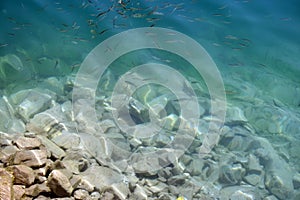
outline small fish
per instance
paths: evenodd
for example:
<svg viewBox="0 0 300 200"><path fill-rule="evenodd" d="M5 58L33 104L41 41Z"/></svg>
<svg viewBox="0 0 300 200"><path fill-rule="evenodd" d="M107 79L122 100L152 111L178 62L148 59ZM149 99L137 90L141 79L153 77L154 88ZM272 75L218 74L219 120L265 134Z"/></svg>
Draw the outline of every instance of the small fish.
<svg viewBox="0 0 300 200"><path fill-rule="evenodd" d="M243 48L236 47L232 47L233 50L241 50Z"/></svg>
<svg viewBox="0 0 300 200"><path fill-rule="evenodd" d="M107 11L106 11L99 13L96 17L98 18L103 15L109 12Z"/></svg>
<svg viewBox="0 0 300 200"><path fill-rule="evenodd" d="M160 18L154 17L152 18L147 18L145 19L149 22L154 22L158 20L160 20Z"/></svg>
<svg viewBox="0 0 300 200"><path fill-rule="evenodd" d="M76 63L72 65L71 66L71 72L73 72L75 68L79 67L80 65L80 63Z"/></svg>
<svg viewBox="0 0 300 200"><path fill-rule="evenodd" d="M54 69L56 69L59 63L57 59L55 62Z"/></svg>
<svg viewBox="0 0 300 200"><path fill-rule="evenodd" d="M291 21L293 19L289 17L285 17L287 18L280 18L280 21Z"/></svg>
<svg viewBox="0 0 300 200"><path fill-rule="evenodd" d="M96 18L100 18L99 17L104 15L111 11L113 9L114 5L113 5L109 8L108 9L108 10L101 12L97 15L96 14Z"/></svg>
<svg viewBox="0 0 300 200"><path fill-rule="evenodd" d="M101 35L108 31L109 29L110 28L102 30L99 34Z"/></svg>
<svg viewBox="0 0 300 200"><path fill-rule="evenodd" d="M80 37L76 37L73 39L83 42L87 42L88 40L84 38Z"/></svg>
<svg viewBox="0 0 300 200"><path fill-rule="evenodd" d="M211 15L219 17L223 16L221 15L223 14L215 13Z"/></svg>
<svg viewBox="0 0 300 200"><path fill-rule="evenodd" d="M15 18L11 17L7 17L8 20L14 23L16 23L16 22Z"/></svg>
<svg viewBox="0 0 300 200"><path fill-rule="evenodd" d="M226 4L218 8L220 10L226 9L225 8L229 5Z"/></svg>
<svg viewBox="0 0 300 200"><path fill-rule="evenodd" d="M221 45L217 43L216 43L211 44L218 47L221 46Z"/></svg>
<svg viewBox="0 0 300 200"><path fill-rule="evenodd" d="M228 35L224 37L226 38L224 39L237 40L238 40L238 38L232 35Z"/></svg>
<svg viewBox="0 0 300 200"><path fill-rule="evenodd" d="M59 29L59 32L65 33L63 32L68 32L68 30L66 29Z"/></svg>
<svg viewBox="0 0 300 200"><path fill-rule="evenodd" d="M8 43L3 43L5 44L0 44L0 48L3 47L9 46L8 45Z"/></svg>

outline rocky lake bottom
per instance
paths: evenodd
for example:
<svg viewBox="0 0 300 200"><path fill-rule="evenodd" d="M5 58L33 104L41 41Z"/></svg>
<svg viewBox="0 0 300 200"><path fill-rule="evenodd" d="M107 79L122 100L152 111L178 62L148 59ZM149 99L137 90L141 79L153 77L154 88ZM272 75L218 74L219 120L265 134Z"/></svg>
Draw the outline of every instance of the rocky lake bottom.
<svg viewBox="0 0 300 200"><path fill-rule="evenodd" d="M228 105L226 120L221 129L216 128L220 120L209 113L210 99L205 95L198 97L200 117L198 129L187 125L183 131L179 131L179 125L187 122L180 115L180 105L166 90L153 87L147 88L135 97L131 98L126 108L138 128L129 134L122 131L116 123L111 112L115 109L111 104L111 91L97 98L94 107L83 97L87 91L77 95L75 105L72 90L75 84L73 76L51 77L40 80L34 88L22 89L7 95L4 92L0 102L0 143L1 147L0 158L0 196L2 200L17 199L65 199L101 199L105 200L120 199L140 200L145 199L177 200L190 199L251 200L269 200L300 199L299 151L300 147L299 139L286 135L259 135L257 127L266 126L266 130L270 132L275 129L270 122L268 113L283 112L278 101L274 102L279 107L272 107L262 103L248 108ZM146 124L150 121L151 113L160 118L154 123L164 128L149 137ZM153 95L152 101L145 104L143 99L145 93ZM94 119L82 118L92 116L95 111L97 116L97 126ZM294 124L288 124L282 128L286 130ZM208 129L217 134L207 135ZM206 147L211 148L202 155ZM123 102L121 96L118 101ZM189 105L188 99L185 105Z"/></svg>

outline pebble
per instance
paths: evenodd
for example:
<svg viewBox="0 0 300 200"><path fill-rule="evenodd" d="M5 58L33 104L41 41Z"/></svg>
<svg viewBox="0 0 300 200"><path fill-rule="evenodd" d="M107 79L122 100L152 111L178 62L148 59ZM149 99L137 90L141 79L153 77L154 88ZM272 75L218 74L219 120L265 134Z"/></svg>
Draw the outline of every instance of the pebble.
<svg viewBox="0 0 300 200"><path fill-rule="evenodd" d="M76 200L80 200L88 198L89 194L89 192L85 190L81 189L77 189L79 190L75 190L73 195Z"/></svg>

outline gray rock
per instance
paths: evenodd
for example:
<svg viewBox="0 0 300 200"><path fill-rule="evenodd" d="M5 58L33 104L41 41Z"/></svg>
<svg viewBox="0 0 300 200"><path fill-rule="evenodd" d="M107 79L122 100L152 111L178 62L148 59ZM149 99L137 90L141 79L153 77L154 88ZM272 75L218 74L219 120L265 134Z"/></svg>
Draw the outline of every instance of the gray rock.
<svg viewBox="0 0 300 200"><path fill-rule="evenodd" d="M101 199L106 200L114 200L115 198L114 194L112 193L114 192L112 192L107 191L103 193Z"/></svg>
<svg viewBox="0 0 300 200"><path fill-rule="evenodd" d="M16 152L14 158L13 163L16 164L23 164L30 167L39 167L43 166L46 162L47 158L47 152L44 150L22 150L24 151L20 151Z"/></svg>
<svg viewBox="0 0 300 200"><path fill-rule="evenodd" d="M16 118L15 114L16 114L15 110L5 95L0 100L0 116L1 114L0 123L0 131L3 131L9 133L21 133L25 132L25 125L21 119Z"/></svg>
<svg viewBox="0 0 300 200"><path fill-rule="evenodd" d="M119 199L124 200L128 199L129 193L130 195L130 189L129 191L128 184L127 186L124 182L120 182L118 183L113 183L110 188L112 189L114 193Z"/></svg>
<svg viewBox="0 0 300 200"><path fill-rule="evenodd" d="M226 165L221 166L220 169L219 181L222 183L226 184L233 185L240 183L245 173L245 169L239 164L233 164L232 166Z"/></svg>
<svg viewBox="0 0 300 200"><path fill-rule="evenodd" d="M0 196L2 200L9 200L13 199L13 178L9 172L8 172L4 169L0 168Z"/></svg>
<svg viewBox="0 0 300 200"><path fill-rule="evenodd" d="M154 194L157 194L163 192L168 192L168 185L164 183L158 181L157 184L149 186L150 187L146 187L148 190Z"/></svg>
<svg viewBox="0 0 300 200"><path fill-rule="evenodd" d="M95 191L96 192L92 192L90 195L91 200L96 200L100 199L101 195L99 192Z"/></svg>
<svg viewBox="0 0 300 200"><path fill-rule="evenodd" d="M158 149L156 148L152 148L148 147L150 148L144 148L140 149L143 151L136 153L131 156L131 160L130 162L135 172L136 173L146 175L154 175L158 173L158 171L167 166L171 164L173 164L176 166L178 159L179 156L183 154L184 153L180 150L176 150L169 148Z"/></svg>
<svg viewBox="0 0 300 200"><path fill-rule="evenodd" d="M220 190L220 194L218 196L222 197L222 200L251 200L262 199L262 195L263 196L260 191L256 188L251 186L247 186L233 186L225 187Z"/></svg>
<svg viewBox="0 0 300 200"><path fill-rule="evenodd" d="M269 196L268 196L263 199L264 200L279 200L273 195Z"/></svg>
<svg viewBox="0 0 300 200"><path fill-rule="evenodd" d="M166 179L171 178L169 177L173 176L172 172L172 168L170 167L165 167L161 169L158 171L158 176L163 178Z"/></svg>
<svg viewBox="0 0 300 200"><path fill-rule="evenodd" d="M60 148L65 149L77 148L80 144L80 138L78 134L76 133L71 133L66 131L62 131L62 134L55 137L51 139L54 143L60 147Z"/></svg>
<svg viewBox="0 0 300 200"><path fill-rule="evenodd" d="M47 111L36 114L30 121L31 122L27 123L26 127L28 131L33 132L39 135L43 135L51 139L55 137L56 136L60 135L63 130L67 131L72 128L73 125L67 126L67 123L64 123L66 120L64 113L62 112L61 105L57 105L47 110Z"/></svg>
<svg viewBox="0 0 300 200"><path fill-rule="evenodd" d="M84 98L86 99L80 99L74 102L73 103L73 109L75 122L77 123L75 127L77 128L72 131L73 132L79 132L93 134L98 135L96 134L102 133L101 127L99 127L99 125L97 121L97 116L95 112L95 107L91 106L95 103L91 100L89 99Z"/></svg>
<svg viewBox="0 0 300 200"><path fill-rule="evenodd" d="M35 138L31 138L20 136L21 137L17 137L19 138L13 142L17 145L17 147L20 149L35 149L40 147L41 143L41 141L39 139Z"/></svg>
<svg viewBox="0 0 300 200"><path fill-rule="evenodd" d="M99 124L103 131L105 133L109 131L109 129L114 128L116 128L116 125L114 121L110 119L106 119L102 121L101 120L100 124Z"/></svg>
<svg viewBox="0 0 300 200"><path fill-rule="evenodd" d="M152 99L149 103L148 101L147 105L149 108L149 114L153 116L155 120L156 119L162 119L162 118L167 116L167 113L165 109L168 102L169 96L167 95L162 95Z"/></svg>
<svg viewBox="0 0 300 200"><path fill-rule="evenodd" d="M294 187L292 182L294 173L287 163L280 157L278 155L268 140L261 138L257 138L261 147L255 151L255 155L259 157L263 164L265 168L265 185L268 190L278 198L281 199L289 198L293 196Z"/></svg>
<svg viewBox="0 0 300 200"><path fill-rule="evenodd" d="M62 162L64 166L74 174L79 174L79 172L81 172L85 171L88 167L90 163L89 164L87 152L83 151L74 150L70 150L66 152L66 156L63 158Z"/></svg>
<svg viewBox="0 0 300 200"><path fill-rule="evenodd" d="M133 98L132 97L129 101L129 113L131 116L133 121L137 124L145 123L150 121L149 112L147 107L137 100Z"/></svg>
<svg viewBox="0 0 300 200"><path fill-rule="evenodd" d="M299 189L300 187L300 174L298 173L294 175L293 179L293 183L294 189Z"/></svg>
<svg viewBox="0 0 300 200"><path fill-rule="evenodd" d="M190 176L186 173L184 173L182 174L170 177L168 180L168 184L173 185L183 185L189 177Z"/></svg>
<svg viewBox="0 0 300 200"><path fill-rule="evenodd" d="M180 123L180 119L177 115L173 114L171 114L165 117L160 120L160 127L161 127L165 129L170 131L174 131L178 130Z"/></svg>
<svg viewBox="0 0 300 200"><path fill-rule="evenodd" d="M123 181L123 176L117 172L109 168L100 166L90 166L88 169L81 174L83 179L88 180L88 182L95 186L100 191L110 186L115 183L119 183Z"/></svg>
<svg viewBox="0 0 300 200"><path fill-rule="evenodd" d="M237 190L237 191L233 193L230 197L230 200L254 200L254 196L252 194L248 194L240 190Z"/></svg>
<svg viewBox="0 0 300 200"><path fill-rule="evenodd" d="M37 135L37 138L39 138L42 144L46 147L48 151L50 151L52 156L55 158L60 159L66 155L64 151L58 146L53 142L46 137L42 135Z"/></svg>
<svg viewBox="0 0 300 200"><path fill-rule="evenodd" d="M47 197L43 195L40 195L36 197L35 200L51 200L51 198L49 197Z"/></svg>
<svg viewBox="0 0 300 200"><path fill-rule="evenodd" d="M147 199L147 194L144 188L138 184L137 184L134 191L133 196L136 200L142 200Z"/></svg>
<svg viewBox="0 0 300 200"><path fill-rule="evenodd" d="M129 141L130 145L134 148L136 148L141 145L142 145L142 141L140 139L136 138L131 138Z"/></svg>
<svg viewBox="0 0 300 200"><path fill-rule="evenodd" d="M79 186L82 181L82 179L80 175L73 175L70 180L70 182L72 186L74 189L78 189L78 184ZM93 191L94 187L93 187L91 191ZM83 187L82 189L84 189Z"/></svg>
<svg viewBox="0 0 300 200"><path fill-rule="evenodd" d="M50 90L56 94L59 95L64 95L64 86L63 81L64 81L63 79L59 79L56 77L48 77L50 78L46 78L42 83L40 83L38 87L42 89L45 89Z"/></svg>
<svg viewBox="0 0 300 200"><path fill-rule="evenodd" d="M63 173L58 170L54 170L49 174L48 178L48 182L47 184L51 189L51 191L60 197L65 197L70 196L73 190L72 186L69 180Z"/></svg>
<svg viewBox="0 0 300 200"><path fill-rule="evenodd" d="M44 111L50 107L51 107L52 100L55 100L55 94L47 90L45 91L40 91L36 89L29 89L27 90L23 90L18 92L18 93L11 95L10 99L16 106L16 110L18 114L24 121L24 122L28 122L30 118L34 115L43 111Z"/></svg>
<svg viewBox="0 0 300 200"><path fill-rule="evenodd" d="M7 67L12 68L18 72L20 72L24 70L24 66L21 60L17 55L13 54L7 54L4 56L0 57L0 76L2 80L5 80L7 75L5 74L6 70L5 70Z"/></svg>
<svg viewBox="0 0 300 200"><path fill-rule="evenodd" d="M244 115L244 112L238 107L230 107L232 106L228 107L227 108L226 123L231 125L244 124L248 122L248 121Z"/></svg>
<svg viewBox="0 0 300 200"><path fill-rule="evenodd" d="M170 144L171 140L172 141L171 137L166 134L166 132L162 131L162 133L159 133L154 136L153 137L152 141L156 147L161 148L165 147L166 145Z"/></svg>
<svg viewBox="0 0 300 200"><path fill-rule="evenodd" d="M0 157L1 162L6 163L8 163L10 160L19 149L17 147L13 146L5 146L3 149L1 146Z"/></svg>
<svg viewBox="0 0 300 200"><path fill-rule="evenodd" d="M262 173L263 169L259 162L258 158L253 155L254 154L249 154L247 168L247 172L251 174L255 174L260 175Z"/></svg>
<svg viewBox="0 0 300 200"><path fill-rule="evenodd" d="M158 199L161 200L172 200L176 198L168 193L160 193Z"/></svg>
<svg viewBox="0 0 300 200"><path fill-rule="evenodd" d="M187 173L188 171L191 175L192 176L198 176L202 174L203 167L205 163L204 163L203 159L193 159L187 167Z"/></svg>
<svg viewBox="0 0 300 200"><path fill-rule="evenodd" d="M33 170L29 167L24 165L12 165L14 166L9 166L7 169L13 173L14 177L14 182L15 184L19 184L28 186L32 184L33 183L35 179L35 175Z"/></svg>
<svg viewBox="0 0 300 200"><path fill-rule="evenodd" d="M278 198L283 200L284 199L288 197L289 199L293 194L292 185L289 184L291 183L287 181L287 177L281 174L276 175L276 171L274 175L274 173L268 173L266 174L265 185L270 191L271 193L278 197ZM287 183L287 185L283 184L286 183Z"/></svg>
<svg viewBox="0 0 300 200"><path fill-rule="evenodd" d="M84 180L81 176L80 179L80 183L75 187L78 189L83 189L89 192L90 192L94 191L95 187L89 180L85 179Z"/></svg>
<svg viewBox="0 0 300 200"><path fill-rule="evenodd" d="M249 184L254 186L258 185L261 181L261 179L262 179L260 175L255 174L251 174L244 177L245 182L249 183Z"/></svg>

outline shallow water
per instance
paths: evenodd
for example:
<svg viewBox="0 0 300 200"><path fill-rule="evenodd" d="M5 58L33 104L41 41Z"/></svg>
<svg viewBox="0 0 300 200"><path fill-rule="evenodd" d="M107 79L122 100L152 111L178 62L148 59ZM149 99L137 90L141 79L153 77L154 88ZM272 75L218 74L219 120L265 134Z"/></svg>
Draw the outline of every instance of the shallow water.
<svg viewBox="0 0 300 200"><path fill-rule="evenodd" d="M105 40L124 31L144 27L156 27L167 28L185 34L202 45L215 63L223 81L227 107L239 107L247 121L247 125L255 135L267 138L279 155L283 159L296 171L300 172L300 157L298 153L300 142L300 69L299 55L300 49L300 3L295 0L285 1L220 0L216 1L202 0L181 1L177 0L171 1L148 0L138 1L114 1L110 0L98 1L94 0L56 1L30 0L32 1L1 1L0 6L0 74L0 95L10 96L20 90L37 87L42 80L49 77L59 77L74 76L82 68L81 64L95 47ZM198 74L188 58L184 58L158 48L136 50L120 56L109 66L109 72L114 74L114 80L110 80L110 76L106 74L100 79L96 95L98 96L110 94L117 81L127 72L139 65L151 62L155 62L172 67L189 80L191 84L197 83L203 89L194 92L197 96L214 97L204 74ZM145 104L159 95L170 92L177 93L173 90L169 91L163 90L153 94L150 89L146 98L143 91L137 99ZM14 54L22 61L23 69L5 62L5 56ZM146 77L155 83L157 77L167 78L171 85L173 80L170 74L159 72L152 72L154 77ZM224 124L230 127L236 126L236 122ZM118 52L118 48L112 50L108 46L106 50ZM139 119L133 119L137 123L144 123ZM212 103L201 105L210 107ZM171 43L175 41L165 41ZM204 58L199 55L199 59ZM151 88L156 91L160 90Z"/></svg>

